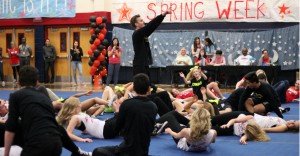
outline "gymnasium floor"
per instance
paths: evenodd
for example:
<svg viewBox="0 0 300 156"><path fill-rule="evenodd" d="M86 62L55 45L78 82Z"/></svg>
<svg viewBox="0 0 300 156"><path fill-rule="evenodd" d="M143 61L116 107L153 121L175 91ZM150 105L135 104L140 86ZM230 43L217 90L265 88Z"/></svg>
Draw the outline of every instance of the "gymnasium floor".
<svg viewBox="0 0 300 156"><path fill-rule="evenodd" d="M256 142L248 141L248 145L239 145L239 137L235 136L218 136L215 143L210 145L208 151L200 153L196 153L186 152L177 149L175 143L170 135L163 134L158 136L152 137L150 146L149 150L149 154L153 156L181 156L185 155L189 156L196 155L225 155L236 156L241 155L245 156L249 155L259 155L264 156L268 155L279 156L285 155L292 156L299 156L299 133L286 132L288 133L269 133L271 140L268 142ZM91 96L80 97L81 102L82 101L91 97L101 97L102 93L100 88L94 88L90 85L80 86L75 87L70 84L66 83L56 83L54 84L46 84L46 86L52 89L61 97L67 97L76 93L80 91L84 91L97 89L95 93ZM120 137L113 139L108 140L100 139L94 139L90 136L83 136L79 131L75 131L76 134L82 137L87 137L92 138L94 142L90 143L86 143L76 142L77 145L86 151L91 151L95 148L100 146L117 145L121 143L122 139ZM299 120L299 103L290 103L288 104L283 104L282 107L290 107L291 111L284 114L284 120ZM4 87L0 87L0 98L5 99L9 99L9 94L19 88L15 88L9 83ZM112 114L105 114L97 118L104 120L112 116ZM63 156L69 156L71 153L64 149L62 155ZM166 85L160 85L160 87L165 88L170 88ZM221 92L230 93L230 90L223 90ZM225 96L229 96L226 93ZM272 112L271 115L275 115Z"/></svg>

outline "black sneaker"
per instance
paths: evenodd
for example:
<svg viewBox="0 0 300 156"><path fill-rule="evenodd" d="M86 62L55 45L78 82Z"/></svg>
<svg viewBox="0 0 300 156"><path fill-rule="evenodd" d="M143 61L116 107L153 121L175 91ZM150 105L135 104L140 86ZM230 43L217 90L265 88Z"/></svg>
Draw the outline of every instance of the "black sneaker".
<svg viewBox="0 0 300 156"><path fill-rule="evenodd" d="M162 123L157 123L154 125L154 129L152 133L152 136L160 135L168 123L168 121L165 121L165 122L161 124Z"/></svg>

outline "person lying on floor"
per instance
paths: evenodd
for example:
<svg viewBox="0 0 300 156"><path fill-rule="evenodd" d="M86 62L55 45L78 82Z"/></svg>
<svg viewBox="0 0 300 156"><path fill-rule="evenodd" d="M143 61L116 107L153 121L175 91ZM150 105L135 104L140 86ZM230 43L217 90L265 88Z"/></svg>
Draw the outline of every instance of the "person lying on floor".
<svg viewBox="0 0 300 156"><path fill-rule="evenodd" d="M236 135L241 137L240 142L242 144L246 144L246 139L257 141L268 141L269 139L264 132L274 132L299 131L299 121L289 120L291 121L286 121L279 117L266 116L262 116L258 114L253 114L246 112L241 112L235 111L237 112L231 112L220 115L214 116L211 121L212 123L212 129L216 129L218 136L227 135Z"/></svg>
<svg viewBox="0 0 300 156"><path fill-rule="evenodd" d="M102 139L109 139L118 136L118 134L114 130L117 116L115 116L109 120L104 121L90 117L89 115L82 113L81 114L82 107L82 103L78 100L80 99L73 97L69 97L64 103L61 110L59 112L57 116L57 120L58 124L66 128L66 130L70 138L75 141L84 142L92 142L92 139L88 138L82 138L73 134L74 129L77 129L83 132L91 135L94 137Z"/></svg>
<svg viewBox="0 0 300 156"><path fill-rule="evenodd" d="M178 74L184 79L185 84L190 84L192 85L193 93L195 94L199 93L201 87L205 87L207 90L207 95L209 98L216 99L225 99L225 98L222 94L218 86L218 83L214 82L207 84L207 77L202 71L200 67L196 66L192 68L191 67L190 71L186 77L185 76L182 72ZM201 96L198 95L199 99L202 99Z"/></svg>
<svg viewBox="0 0 300 156"><path fill-rule="evenodd" d="M202 108L197 108L192 114L189 123L189 128L183 128L178 121L174 118L169 119L168 123L169 127L165 129L165 133L170 134L177 145L178 148L185 151L198 152L207 150L207 148L210 144L215 142L216 136L217 134L215 130L211 130L210 115L210 114L206 109Z"/></svg>

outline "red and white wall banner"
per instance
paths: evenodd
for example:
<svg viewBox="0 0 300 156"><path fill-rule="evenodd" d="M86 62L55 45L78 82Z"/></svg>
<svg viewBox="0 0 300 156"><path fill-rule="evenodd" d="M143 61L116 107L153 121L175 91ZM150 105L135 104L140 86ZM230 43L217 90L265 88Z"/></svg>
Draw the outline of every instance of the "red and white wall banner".
<svg viewBox="0 0 300 156"><path fill-rule="evenodd" d="M148 22L149 21L169 8L173 11L165 18L164 22L176 23L189 22L299 22L299 0L183 0L116 0L112 0L112 9L111 13L112 17L112 23L130 23L130 18L136 14L140 14L144 21Z"/></svg>

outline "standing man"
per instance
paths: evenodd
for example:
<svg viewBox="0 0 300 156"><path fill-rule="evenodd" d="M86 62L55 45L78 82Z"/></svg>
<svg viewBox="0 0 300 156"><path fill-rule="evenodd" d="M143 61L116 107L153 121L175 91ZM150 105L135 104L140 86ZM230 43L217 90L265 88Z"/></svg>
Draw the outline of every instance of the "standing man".
<svg viewBox="0 0 300 156"><path fill-rule="evenodd" d="M148 76L144 74L138 74L134 76L133 86L135 93L136 91L137 96L130 99L124 101L120 106L115 128L116 132L121 132L122 136L124 137L124 141L120 145L116 146L99 147L93 150L93 156L140 156L148 156L148 153L151 139L151 135L153 131L155 122L156 115L158 110L157 107L147 96L150 92L150 82Z"/></svg>
<svg viewBox="0 0 300 156"><path fill-rule="evenodd" d="M19 53L20 63L20 68L25 65L30 65L30 59L32 55L32 51L31 47L27 44L26 43L26 39L27 38L23 37L20 45L19 46L20 55Z"/></svg>
<svg viewBox="0 0 300 156"><path fill-rule="evenodd" d="M35 88L38 82L38 71L36 68L29 66L23 66L19 73L19 83L22 89L11 94L9 98L9 111L8 118L5 124L5 149L4 156L9 156L10 151L16 131L18 131L21 126L21 130L23 138L23 149L21 155L50 156L60 156L62 149L62 142L61 135L59 131L59 127L56 121L55 116L55 112L50 99L45 95L39 91ZM21 120L19 125L19 119Z"/></svg>
<svg viewBox="0 0 300 156"><path fill-rule="evenodd" d="M48 39L46 39L45 46L43 48L43 55L45 62L45 83L49 83L49 76L48 74L49 70L49 66L51 69L51 78L50 83L54 83L54 64L56 57L56 52L55 47L50 44L50 40Z"/></svg>
<svg viewBox="0 0 300 156"><path fill-rule="evenodd" d="M144 73L149 76L150 81L151 81L149 69L149 65L153 64L153 60L150 48L150 46L148 38L162 22L166 15L171 13L171 8L168 9L168 10L155 18L146 25L142 18L138 15L133 16L130 21L131 25L135 28L135 30L132 35L133 46L135 54L134 56L133 63L133 74L135 75L139 73Z"/></svg>

